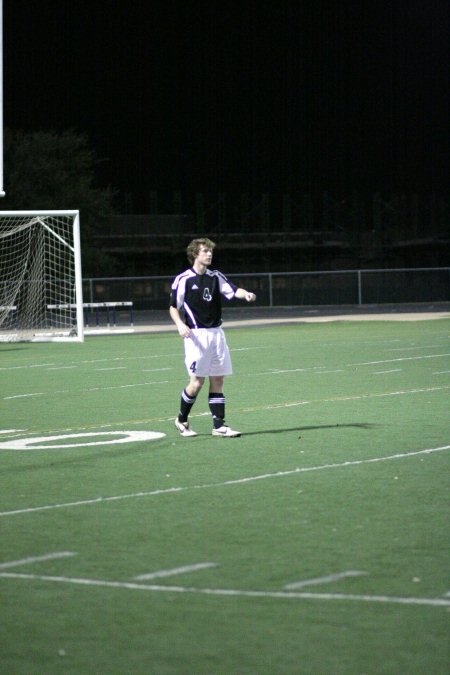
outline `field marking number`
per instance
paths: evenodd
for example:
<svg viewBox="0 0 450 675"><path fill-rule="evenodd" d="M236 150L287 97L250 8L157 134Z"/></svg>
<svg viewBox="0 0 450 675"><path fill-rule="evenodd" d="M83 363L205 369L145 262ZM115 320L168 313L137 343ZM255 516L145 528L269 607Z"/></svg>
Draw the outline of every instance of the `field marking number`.
<svg viewBox="0 0 450 675"><path fill-rule="evenodd" d="M119 431L78 433L76 434L66 434L51 436L43 436L5 441L0 441L0 450L26 450L55 449L115 444L155 440L163 438L166 434L161 432L149 431L128 431L123 430ZM102 440L88 442L84 441L80 441L72 443L53 443L53 441L62 441L66 439L76 439L81 438L100 437L106 437L116 436L120 437L113 440L109 438Z"/></svg>

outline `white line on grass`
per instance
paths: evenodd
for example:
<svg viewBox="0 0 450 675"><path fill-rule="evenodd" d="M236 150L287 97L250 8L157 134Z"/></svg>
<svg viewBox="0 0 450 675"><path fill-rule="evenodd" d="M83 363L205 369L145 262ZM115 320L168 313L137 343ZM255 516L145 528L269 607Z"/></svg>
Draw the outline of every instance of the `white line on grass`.
<svg viewBox="0 0 450 675"><path fill-rule="evenodd" d="M298 372L305 372L310 369L302 368L296 368L294 369L272 369L267 373L270 374L280 374Z"/></svg>
<svg viewBox="0 0 450 675"><path fill-rule="evenodd" d="M403 351L419 349L425 349L440 348L443 346L441 345L416 345L418 346L413 346L405 347L407 346L387 349L384 351Z"/></svg>
<svg viewBox="0 0 450 675"><path fill-rule="evenodd" d="M78 554L71 552L63 551L61 552L57 552L45 554L45 555L30 557L22 559L0 563L0 569L5 569L18 566L30 564L37 562L45 561L62 558L72 557Z"/></svg>
<svg viewBox="0 0 450 675"><path fill-rule="evenodd" d="M158 384L168 384L170 381L150 381L152 382L137 383L121 385L110 386L104 387L94 387L83 390L88 392L93 391L105 391L115 389L123 389L130 388L138 386L146 386Z"/></svg>
<svg viewBox="0 0 450 675"><path fill-rule="evenodd" d="M440 371L432 372L432 375L435 375L446 374L450 373L450 370L446 370L444 371Z"/></svg>
<svg viewBox="0 0 450 675"><path fill-rule="evenodd" d="M8 400L20 398L25 398L29 397L45 395L45 392L34 392L36 393L31 393L15 395L11 396L4 397L4 400Z"/></svg>
<svg viewBox="0 0 450 675"><path fill-rule="evenodd" d="M92 359L88 360L72 361L70 365L74 365L74 367L78 367L82 364L88 364L106 362L133 360L145 360L157 358L164 358L168 356L172 356L179 355L176 353L170 353L166 355L153 355L137 356L123 357L125 356L110 358ZM45 363L43 364L27 364L15 366L4 367L0 367L0 370L12 370L32 368L40 368L58 365L54 363Z"/></svg>
<svg viewBox="0 0 450 675"><path fill-rule="evenodd" d="M53 396L57 395L77 392L108 391L119 389L130 389L136 387L142 387L160 384L170 384L169 380L163 381L154 381L139 383L135 383L120 385L112 385L100 387L81 388L77 390L71 389L42 392L28 393L3 397L3 400L10 400L23 397L38 396L44 395ZM417 393L440 390L450 387L445 385L442 387L427 388L421 389L405 390L397 392L391 392L375 394L370 393L352 397L325 399L321 399L314 401L303 401L298 403L298 405L315 402L325 402L341 400L360 399L375 396L386 396L413 393ZM278 370L264 371L257 374L264 375L274 375L292 372L303 372L308 369L299 369L289 370ZM282 407L285 405L295 405L294 402L289 404L281 404L274 406L262 407L258 407L258 410L269 409L276 407ZM307 370L318 370L325 367L321 366L315 367ZM350 365L362 365L360 364L347 364ZM385 363L382 361L374 363ZM244 409L247 411L251 409Z"/></svg>
<svg viewBox="0 0 450 675"><path fill-rule="evenodd" d="M202 595L233 597L246 597L266 599L295 599L318 600L332 600L369 602L389 604L433 606L438 607L450 607L450 600L439 598L402 597L379 595L365 595L334 593L322 593L283 591L266 591L231 589L218 589L175 586L148 585L131 582L123 582L82 578L13 573L0 573L0 577L72 584L94 587L118 588L131 590L148 591L168 593L186 593Z"/></svg>
<svg viewBox="0 0 450 675"><path fill-rule="evenodd" d="M366 464L377 463L390 460L403 459L411 457L438 452L450 449L450 445L439 447L368 459L347 461L341 463L327 464L309 467L298 467L294 469L229 480L218 483L210 483L199 485L176 487L104 497L100 497L78 501L32 507L0 512L0 517L64 508L74 507L144 497L157 496L188 491L240 485L266 479L278 478L322 470L344 468Z"/></svg>
<svg viewBox="0 0 450 675"><path fill-rule="evenodd" d="M349 396L337 397L322 399L296 401L287 403L271 404L266 406L262 406L247 408L243 408L241 412L255 412L255 411L297 406L318 403L340 402L350 400L360 400L377 397L383 397L404 395L409 394L424 393L449 389L450 385L444 385L437 387L430 387L418 389L402 390L391 392L371 393ZM195 412L192 416L199 416Z"/></svg>
<svg viewBox="0 0 450 675"><path fill-rule="evenodd" d="M73 394L75 390L79 392L108 391L118 389L122 389L147 386L159 384L168 384L170 381L149 381L151 382L135 383L129 384L99 387L95 387L85 388L77 390L72 389L49 391L45 393L48 395L56 395L68 393ZM44 392L39 392L35 393L31 393L4 397L3 401L17 398L44 395Z"/></svg>
<svg viewBox="0 0 450 675"><path fill-rule="evenodd" d="M46 363L42 364L33 364L17 366L0 367L0 370L14 370L26 368L41 368L46 367L53 366L57 365L54 363Z"/></svg>
<svg viewBox="0 0 450 675"><path fill-rule="evenodd" d="M447 357L445 356L450 356L450 353L443 354L428 355L418 356L404 357L393 359L376 361L356 363L346 364L348 366L353 366L372 365L384 363L398 362L401 361L418 360L436 358Z"/></svg>
<svg viewBox="0 0 450 675"><path fill-rule="evenodd" d="M376 371L372 373L373 375L386 374L392 373L395 372L400 372L403 370L400 368L396 369L394 369L383 371Z"/></svg>
<svg viewBox="0 0 450 675"><path fill-rule="evenodd" d="M77 361L72 362L78 366L81 364L88 364L106 362L128 361L131 360L144 360L174 356L177 354L175 353L169 353L166 355L160 354L144 355L140 356L136 355L130 356L122 356L111 358L92 359Z"/></svg>
<svg viewBox="0 0 450 675"><path fill-rule="evenodd" d="M215 567L219 566L217 563L209 562L205 562L166 570L162 570L151 573L144 574L134 577L134 581L143 581L152 579L165 577L198 571L204 569Z"/></svg>
<svg viewBox="0 0 450 675"><path fill-rule="evenodd" d="M351 363L343 364L348 367L383 364L386 363L390 363L413 360L418 360L450 356L447 352L446 354L427 355L406 357L384 360L380 360L368 362ZM304 372L323 369L326 366L313 366L308 368L280 369L271 369L261 374L281 374L299 372ZM331 372L341 372L339 371L328 371Z"/></svg>
<svg viewBox="0 0 450 675"><path fill-rule="evenodd" d="M284 586L284 590L295 590L307 586L316 585L320 585L326 583L331 583L339 580L344 578L353 577L363 576L367 575L367 572L361 571L346 571L325 576L311 579L294 582L288 584Z"/></svg>
<svg viewBox="0 0 450 675"><path fill-rule="evenodd" d="M244 351L248 351L258 349L265 349L268 347L262 346L253 346L251 347L231 348L230 347L230 351L235 352Z"/></svg>

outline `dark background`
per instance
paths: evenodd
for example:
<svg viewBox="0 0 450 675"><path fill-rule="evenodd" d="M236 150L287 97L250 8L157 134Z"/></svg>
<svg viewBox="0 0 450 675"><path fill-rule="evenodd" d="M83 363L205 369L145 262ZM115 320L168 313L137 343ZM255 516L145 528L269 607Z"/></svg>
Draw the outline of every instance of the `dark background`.
<svg viewBox="0 0 450 675"><path fill-rule="evenodd" d="M3 0L4 24L4 122L9 128L28 130L73 128L88 135L92 146L103 161L98 166L98 184L114 186L122 194L132 194L134 212L147 212L150 191L266 193L319 193L325 189L338 197L351 191L448 192L449 3L444 0L371 0L246 1L236 2L161 0L38 0Z"/></svg>

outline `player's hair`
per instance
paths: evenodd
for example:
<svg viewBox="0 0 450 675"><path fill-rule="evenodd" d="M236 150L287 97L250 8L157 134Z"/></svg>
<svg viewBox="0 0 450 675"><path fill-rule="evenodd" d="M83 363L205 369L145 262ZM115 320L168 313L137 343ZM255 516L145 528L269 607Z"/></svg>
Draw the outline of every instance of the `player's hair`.
<svg viewBox="0 0 450 675"><path fill-rule="evenodd" d="M191 241L187 247L186 251L189 262L193 264L202 246L212 250L214 250L216 244L211 240L207 238L198 238Z"/></svg>

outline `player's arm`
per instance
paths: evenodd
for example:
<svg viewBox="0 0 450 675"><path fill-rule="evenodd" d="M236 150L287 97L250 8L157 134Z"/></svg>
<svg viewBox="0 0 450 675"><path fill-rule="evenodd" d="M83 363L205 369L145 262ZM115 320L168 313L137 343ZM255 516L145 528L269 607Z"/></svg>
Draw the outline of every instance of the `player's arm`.
<svg viewBox="0 0 450 675"><path fill-rule="evenodd" d="M235 298L246 300L248 302L254 302L256 299L256 295L253 293L242 288L236 286L230 282L228 280L223 274L217 271L216 273L219 279L220 288L220 292L228 299Z"/></svg>
<svg viewBox="0 0 450 675"><path fill-rule="evenodd" d="M190 336L191 332L190 328L186 325L182 319L179 311L176 307L170 306L169 311L170 316L176 326L181 337L186 338Z"/></svg>
<svg viewBox="0 0 450 675"><path fill-rule="evenodd" d="M236 292L235 291L235 296L236 298L245 300L248 302L254 302L256 299L256 295L253 293L242 288L238 288Z"/></svg>

